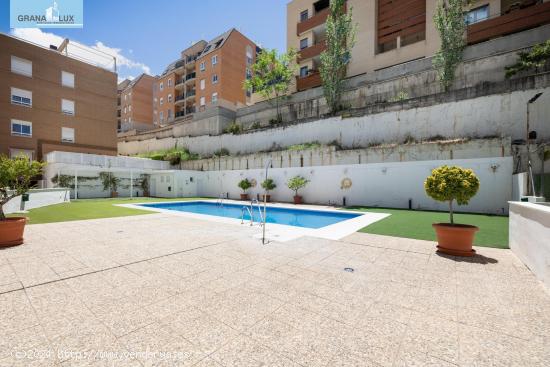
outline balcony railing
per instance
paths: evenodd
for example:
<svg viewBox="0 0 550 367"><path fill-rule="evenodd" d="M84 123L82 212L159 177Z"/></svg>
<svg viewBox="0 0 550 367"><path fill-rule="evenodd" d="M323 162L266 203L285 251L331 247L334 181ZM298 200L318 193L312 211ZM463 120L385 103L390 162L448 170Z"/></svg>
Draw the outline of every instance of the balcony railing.
<svg viewBox="0 0 550 367"><path fill-rule="evenodd" d="M175 85L179 85L183 83L184 83L185 80L182 78L181 79L177 79L175 82Z"/></svg>
<svg viewBox="0 0 550 367"><path fill-rule="evenodd" d="M298 59L300 60L304 60L320 55L325 49L326 51L326 41L327 40L323 39L318 41L314 44L299 51L298 55Z"/></svg>
<svg viewBox="0 0 550 367"><path fill-rule="evenodd" d="M175 65L175 69L182 67L185 65L185 61L184 60L180 60L176 62Z"/></svg>
<svg viewBox="0 0 550 367"><path fill-rule="evenodd" d="M300 91L320 86L322 82L319 71L310 71L309 75L304 77L297 77L297 87L298 91Z"/></svg>
<svg viewBox="0 0 550 367"><path fill-rule="evenodd" d="M177 111L175 114L175 118L181 117L185 115L185 111Z"/></svg>
<svg viewBox="0 0 550 367"><path fill-rule="evenodd" d="M194 112L196 112L196 108L194 106L192 107L188 107L186 110L186 114L196 113Z"/></svg>
<svg viewBox="0 0 550 367"><path fill-rule="evenodd" d="M177 102L185 99L185 95L183 94L176 96L174 101Z"/></svg>
<svg viewBox="0 0 550 367"><path fill-rule="evenodd" d="M187 75L186 74L185 80L187 81L191 79L194 79L196 77L196 73L194 72L192 73L191 73Z"/></svg>
<svg viewBox="0 0 550 367"><path fill-rule="evenodd" d="M187 91L185 97L188 98L192 97L196 95L196 91L194 90L189 90L191 91Z"/></svg>
<svg viewBox="0 0 550 367"><path fill-rule="evenodd" d="M499 16L494 17L469 25L467 29L467 40L468 44L472 44L482 42L490 39L525 30L546 24L550 24L550 1L545 3L537 4L522 8L515 9Z"/></svg>
<svg viewBox="0 0 550 367"><path fill-rule="evenodd" d="M307 19L302 21L297 24L297 36L309 30L325 23L327 18L330 13L330 8L328 7L317 12ZM347 11L347 5L348 4L344 3L344 11Z"/></svg>

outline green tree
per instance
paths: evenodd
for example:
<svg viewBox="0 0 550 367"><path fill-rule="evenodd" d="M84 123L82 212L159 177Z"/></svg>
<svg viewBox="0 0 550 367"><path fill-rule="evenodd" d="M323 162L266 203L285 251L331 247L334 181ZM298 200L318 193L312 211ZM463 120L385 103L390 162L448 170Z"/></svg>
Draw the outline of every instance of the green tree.
<svg viewBox="0 0 550 367"><path fill-rule="evenodd" d="M277 187L275 183L272 178L268 178L261 183L261 187L267 192L274 190Z"/></svg>
<svg viewBox="0 0 550 367"><path fill-rule="evenodd" d="M433 61L433 65L437 72L439 80L445 91L449 89L455 78L455 70L462 60L465 44L466 20L464 14L464 7L468 4L468 0L439 0L436 9L433 19L440 38L441 44L440 48L435 55Z"/></svg>
<svg viewBox="0 0 550 367"><path fill-rule="evenodd" d="M352 8L350 7L346 14L345 7L345 0L331 0L330 5L330 13L326 22L326 50L321 53L320 73L323 85L324 95L331 113L334 113L341 109L341 99L343 91L343 83L346 76L347 66L351 59L351 50L355 43L356 26L352 22Z"/></svg>
<svg viewBox="0 0 550 367"><path fill-rule="evenodd" d="M550 59L550 39L544 42L536 45L528 52L522 51L518 53L519 59L515 64L511 65L505 67L506 75L505 73L506 78L509 78L520 72L535 69L536 72L541 68L545 67L549 63Z"/></svg>
<svg viewBox="0 0 550 367"><path fill-rule="evenodd" d="M18 196L27 193L31 187L32 180L41 173L41 171L45 164L37 161L30 161L26 156L22 156L14 158L9 158L4 155L0 155L0 220L6 220L6 217L3 208L9 201Z"/></svg>
<svg viewBox="0 0 550 367"><path fill-rule="evenodd" d="M252 187L252 183L246 178L245 178L238 183L238 187L242 189L244 194L246 194L247 190L251 188Z"/></svg>
<svg viewBox="0 0 550 367"><path fill-rule="evenodd" d="M243 87L246 90L252 90L269 100L274 99L276 106L277 120L282 122L282 116L280 110L280 101L288 92L288 90L294 78L294 74L296 66L295 60L296 58L296 51L292 49L285 53L279 55L275 49L263 50L259 54L255 62L252 66L252 76L244 82Z"/></svg>
<svg viewBox="0 0 550 367"><path fill-rule="evenodd" d="M476 194L479 188L479 180L472 169L466 169L456 166L448 166L444 165L431 171L431 175L425 180L424 185L427 195L436 200L442 202L449 201L450 224L454 224L453 215L453 201L456 200L458 205L463 205L468 204L469 200Z"/></svg>
<svg viewBox="0 0 550 367"><path fill-rule="evenodd" d="M295 196L298 196L298 190L299 190L304 187L309 183L309 180L301 176L293 176L287 183L287 187L295 192Z"/></svg>

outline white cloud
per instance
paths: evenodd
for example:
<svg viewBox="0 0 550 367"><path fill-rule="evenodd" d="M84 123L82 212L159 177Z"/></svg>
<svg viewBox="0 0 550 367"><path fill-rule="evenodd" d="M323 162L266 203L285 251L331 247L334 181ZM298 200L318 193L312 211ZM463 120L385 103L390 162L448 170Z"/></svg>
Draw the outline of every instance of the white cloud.
<svg viewBox="0 0 550 367"><path fill-rule="evenodd" d="M123 71L127 73L139 74L143 72L149 74L151 73L150 68L146 65L128 58L122 54L122 49L109 46L100 41L96 41L95 45L87 45L74 41L70 40L68 50L69 56L86 61L93 64L112 70L114 69L114 62L113 58L116 58L117 70L119 74ZM14 36L27 40L45 47L52 45L58 46L63 42L64 38L53 33L45 32L38 28L16 28L11 31ZM130 74L129 77L134 77Z"/></svg>

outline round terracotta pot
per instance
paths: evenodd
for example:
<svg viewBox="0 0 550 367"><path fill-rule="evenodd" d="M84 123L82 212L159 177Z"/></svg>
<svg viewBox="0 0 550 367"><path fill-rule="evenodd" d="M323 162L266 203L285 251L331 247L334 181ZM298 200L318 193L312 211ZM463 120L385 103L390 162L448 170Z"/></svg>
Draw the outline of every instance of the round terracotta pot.
<svg viewBox="0 0 550 367"><path fill-rule="evenodd" d="M302 202L302 197L298 195L297 195L293 197L294 201L294 204L301 204Z"/></svg>
<svg viewBox="0 0 550 367"><path fill-rule="evenodd" d="M23 237L24 229L26 222L27 218L23 217L12 217L7 219L0 222L0 247L19 245L23 243Z"/></svg>
<svg viewBox="0 0 550 367"><path fill-rule="evenodd" d="M149 197L150 195L149 191L144 191L143 194L144 197Z"/></svg>
<svg viewBox="0 0 550 367"><path fill-rule="evenodd" d="M242 194L241 192L240 197L240 199L244 201L250 200L249 199L249 198L248 194Z"/></svg>
<svg viewBox="0 0 550 367"><path fill-rule="evenodd" d="M264 201L264 197L265 195L265 200L266 202L270 202L271 195L269 194L266 195L265 193L263 196L262 194L262 201Z"/></svg>
<svg viewBox="0 0 550 367"><path fill-rule="evenodd" d="M472 247L475 234L479 229L478 227L470 225L442 223L435 223L431 225L435 230L438 242L437 251L450 255L470 257L475 255L475 251Z"/></svg>
<svg viewBox="0 0 550 367"><path fill-rule="evenodd" d="M111 198L115 198L118 197L118 192L114 191L112 192L111 193Z"/></svg>

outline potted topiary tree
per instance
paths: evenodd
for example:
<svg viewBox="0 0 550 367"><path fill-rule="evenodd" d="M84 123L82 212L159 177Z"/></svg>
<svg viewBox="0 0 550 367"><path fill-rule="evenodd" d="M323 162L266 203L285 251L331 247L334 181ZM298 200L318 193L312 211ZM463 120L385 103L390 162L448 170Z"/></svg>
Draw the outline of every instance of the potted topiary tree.
<svg viewBox="0 0 550 367"><path fill-rule="evenodd" d="M22 156L11 159L4 155L0 155L0 246L9 246L18 245L23 243L23 236L26 219L25 217L13 217L7 218L4 212L4 207L8 202L16 197L27 193L31 186L32 179L41 173L41 170L44 164L36 161L30 161L26 156Z"/></svg>
<svg viewBox="0 0 550 367"><path fill-rule="evenodd" d="M270 201L271 195L268 193L272 190L276 188L276 184L274 182L271 178L268 178L262 182L261 185L264 190L265 190L265 196L263 199L268 202Z"/></svg>
<svg viewBox="0 0 550 367"><path fill-rule="evenodd" d="M145 197L149 197L150 196L149 187L149 181L150 175L146 174L141 174L140 177L140 185L143 192L143 196Z"/></svg>
<svg viewBox="0 0 550 367"><path fill-rule="evenodd" d="M441 252L452 255L461 256L474 256L476 251L472 249L472 245L475 233L480 229L476 226L454 223L453 212L453 203L456 199L457 205L463 205L468 204L469 200L476 194L479 188L479 181L473 171L456 166L447 166L445 165L433 170L431 174L424 183L426 193L435 200L449 203L450 223L434 223L432 225L435 230L438 242L437 250Z"/></svg>
<svg viewBox="0 0 550 367"><path fill-rule="evenodd" d="M306 186L308 182L310 181L305 178L301 176L293 176L287 183L287 187L295 192L295 194L293 197L295 205L296 204L301 204L302 202L302 196L298 195L298 190Z"/></svg>
<svg viewBox="0 0 550 367"><path fill-rule="evenodd" d="M248 200L248 195L247 190L251 188L252 187L252 183L246 178L245 178L238 183L238 187L242 189L244 191L240 195L241 200Z"/></svg>

